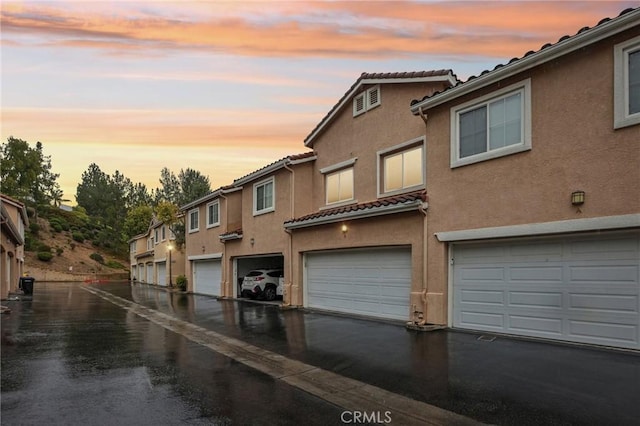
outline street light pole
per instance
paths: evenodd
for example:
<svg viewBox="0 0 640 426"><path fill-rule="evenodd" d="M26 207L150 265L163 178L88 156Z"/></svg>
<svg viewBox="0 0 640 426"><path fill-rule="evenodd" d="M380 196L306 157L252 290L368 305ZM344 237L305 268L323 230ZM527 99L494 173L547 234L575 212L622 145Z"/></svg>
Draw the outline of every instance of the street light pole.
<svg viewBox="0 0 640 426"><path fill-rule="evenodd" d="M169 287L172 287L172 251L173 247L170 243L168 246L169 258Z"/></svg>

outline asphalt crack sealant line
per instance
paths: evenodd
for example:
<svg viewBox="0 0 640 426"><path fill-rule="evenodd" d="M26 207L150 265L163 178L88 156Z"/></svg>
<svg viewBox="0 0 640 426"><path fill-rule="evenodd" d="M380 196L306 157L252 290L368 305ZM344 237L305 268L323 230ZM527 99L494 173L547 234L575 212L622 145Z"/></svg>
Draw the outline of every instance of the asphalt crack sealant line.
<svg viewBox="0 0 640 426"><path fill-rule="evenodd" d="M388 413L388 417L382 416L383 423L406 425L475 425L480 424L471 419L426 403L414 400L350 378L300 362L252 345L237 339L231 338L117 296L99 289L83 286L82 288L122 308L184 337L295 387L351 412L370 413Z"/></svg>

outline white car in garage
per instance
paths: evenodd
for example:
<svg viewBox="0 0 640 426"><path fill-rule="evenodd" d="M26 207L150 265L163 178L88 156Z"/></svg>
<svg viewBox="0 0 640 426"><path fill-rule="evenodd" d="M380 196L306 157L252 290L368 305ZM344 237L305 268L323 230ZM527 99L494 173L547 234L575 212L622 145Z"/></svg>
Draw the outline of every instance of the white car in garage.
<svg viewBox="0 0 640 426"><path fill-rule="evenodd" d="M256 298L261 298L268 301L272 301L278 296L282 296L283 292L283 287L282 283L283 273L283 269L257 269L249 272L243 279L241 289L241 295L245 297Z"/></svg>

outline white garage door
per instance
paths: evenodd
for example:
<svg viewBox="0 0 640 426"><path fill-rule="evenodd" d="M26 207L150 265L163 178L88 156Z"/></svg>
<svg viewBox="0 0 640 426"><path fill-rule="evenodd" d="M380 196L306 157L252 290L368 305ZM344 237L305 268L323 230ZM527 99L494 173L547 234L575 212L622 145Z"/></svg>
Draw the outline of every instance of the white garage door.
<svg viewBox="0 0 640 426"><path fill-rule="evenodd" d="M381 249L353 250L312 253L306 254L306 265L307 307L390 319L407 320L409 316L409 304L411 281L411 253L409 248L403 249L394 248L390 249Z"/></svg>
<svg viewBox="0 0 640 426"><path fill-rule="evenodd" d="M144 272L145 270L144 264L139 264L138 269L138 281L143 282L145 282Z"/></svg>
<svg viewBox="0 0 640 426"><path fill-rule="evenodd" d="M161 286L166 286L167 284L166 269L166 263L164 262L160 262L156 264L157 266L157 273L158 279L157 284Z"/></svg>
<svg viewBox="0 0 640 426"><path fill-rule="evenodd" d="M150 263L146 265L146 283L152 283L154 282L153 269L153 265L154 264Z"/></svg>
<svg viewBox="0 0 640 426"><path fill-rule="evenodd" d="M193 272L194 292L197 293L216 296L221 296L221 260L202 260L200 261L193 261Z"/></svg>
<svg viewBox="0 0 640 426"><path fill-rule="evenodd" d="M453 295L453 325L456 327L619 347L640 349L639 282L640 260L640 240L638 231L624 234L606 234L596 237L572 237L524 242L454 245Z"/></svg>

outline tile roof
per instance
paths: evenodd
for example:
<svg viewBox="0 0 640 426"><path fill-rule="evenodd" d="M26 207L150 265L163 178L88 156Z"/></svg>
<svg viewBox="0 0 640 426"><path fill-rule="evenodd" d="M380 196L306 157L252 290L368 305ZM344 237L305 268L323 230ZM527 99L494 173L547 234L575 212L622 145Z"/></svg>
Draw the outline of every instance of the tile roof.
<svg viewBox="0 0 640 426"><path fill-rule="evenodd" d="M409 72L377 73L369 73L363 72L360 76L344 94L340 99L330 110L304 140L305 146L310 146L311 141L319 131L341 108L344 102L354 95L357 90L362 84L367 84L370 80L372 84L378 84L382 80L388 80L389 83L398 82L401 80L411 81L436 77L449 77L457 81L457 79L450 68L449 70L437 70Z"/></svg>
<svg viewBox="0 0 640 426"><path fill-rule="evenodd" d="M479 76L471 76L465 81L460 81L456 84L438 92L435 92L420 99L412 100L411 105L414 114L418 114L417 105L431 99L440 97L444 94L474 81L489 74L492 74L516 64L533 55L541 55L547 52L549 48L555 48L573 40L577 37L587 32L598 28L607 23L618 19L630 13L640 12L640 7L638 8L630 8L623 10L616 18L605 18L601 20L593 27L583 27L575 35L566 35L562 37L555 43L547 43L542 46L536 51L529 51L519 58L517 57L511 59L505 64L498 64L491 70L485 70L481 72Z"/></svg>
<svg viewBox="0 0 640 426"><path fill-rule="evenodd" d="M368 202L343 206L319 211L302 217L289 220L285 222L285 228L293 228L309 226L324 223L329 223L348 218L355 218L375 216L388 213L395 213L407 206L412 207L422 206L428 199L425 189L383 198Z"/></svg>
<svg viewBox="0 0 640 426"><path fill-rule="evenodd" d="M220 234L219 237L220 241L224 242L227 241L237 239L241 239L243 236L243 230L240 228L233 231L228 232Z"/></svg>
<svg viewBox="0 0 640 426"><path fill-rule="evenodd" d="M312 159L316 155L315 151L310 151L302 153L291 155L278 160L265 166L242 177L238 178L233 181L232 187L235 187L244 183L248 180L254 179L259 177L266 173L269 173L287 165L307 159Z"/></svg>

